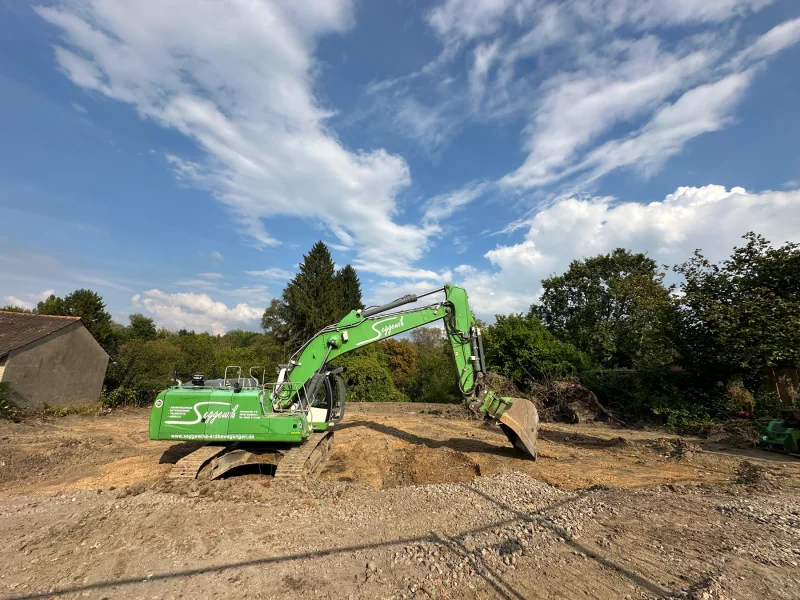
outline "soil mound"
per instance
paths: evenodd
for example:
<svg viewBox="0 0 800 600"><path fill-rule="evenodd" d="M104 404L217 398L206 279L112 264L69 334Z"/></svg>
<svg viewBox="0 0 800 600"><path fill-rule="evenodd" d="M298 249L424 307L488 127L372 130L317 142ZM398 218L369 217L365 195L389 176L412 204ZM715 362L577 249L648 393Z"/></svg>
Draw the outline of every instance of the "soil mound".
<svg viewBox="0 0 800 600"><path fill-rule="evenodd" d="M534 393L540 407L540 418L544 421L559 421L569 423L583 423L596 420L606 412L594 393L573 379L564 379L550 381L536 386Z"/></svg>
<svg viewBox="0 0 800 600"><path fill-rule="evenodd" d="M700 433L703 437L712 442L718 443L737 448L750 448L758 445L759 435L757 429L749 420L743 420L739 419L715 424Z"/></svg>
<svg viewBox="0 0 800 600"><path fill-rule="evenodd" d="M480 475L480 467L464 453L445 448L431 448L424 446L418 446L401 451L399 458L392 466L391 471L384 480L384 488L401 487L409 485L416 485L438 483L470 482L475 476Z"/></svg>

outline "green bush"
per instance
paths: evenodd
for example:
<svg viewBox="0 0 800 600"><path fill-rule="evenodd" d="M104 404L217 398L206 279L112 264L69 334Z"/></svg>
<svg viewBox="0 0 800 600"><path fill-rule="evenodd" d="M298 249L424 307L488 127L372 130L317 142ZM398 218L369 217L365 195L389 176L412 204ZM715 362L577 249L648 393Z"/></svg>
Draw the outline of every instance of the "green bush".
<svg viewBox="0 0 800 600"><path fill-rule="evenodd" d="M581 374L581 383L594 392L602 404L626 420L659 422L671 428L685 427L713 419L729 418L737 407L737 398L732 397L724 386L719 386L697 378L694 374L661 368L632 371L592 371Z"/></svg>
<svg viewBox="0 0 800 600"><path fill-rule="evenodd" d="M421 353L417 359L417 393L414 397L414 401L436 403L461 403L461 397L458 387L458 371L450 348L443 348L442 351Z"/></svg>
<svg viewBox="0 0 800 600"><path fill-rule="evenodd" d="M625 372L597 370L585 372L580 375L581 384L594 392L600 402L608 409L622 417L638 417L643 411L641 399L637 392L636 372Z"/></svg>
<svg viewBox="0 0 800 600"><path fill-rule="evenodd" d="M590 358L572 345L557 339L534 317L526 317L520 314L512 314L507 316L497 315L495 324L486 327L483 334L487 365L490 370L497 371L509 378L521 389L528 389L533 381L570 376L592 368L593 364Z"/></svg>
<svg viewBox="0 0 800 600"><path fill-rule="evenodd" d="M129 407L142 405L140 402L140 397L148 394L141 394L134 390L124 387L120 387L105 393L101 397L101 404L103 408L112 408Z"/></svg>
<svg viewBox="0 0 800 600"><path fill-rule="evenodd" d="M376 351L345 357L336 362L346 367L343 375L347 388L347 400L358 402L394 402L407 401L408 399L395 389L390 371L380 360Z"/></svg>
<svg viewBox="0 0 800 600"><path fill-rule="evenodd" d="M781 399L779 395L773 391L763 391L755 395L755 403L754 414L761 418L775 418L779 417L781 410L788 407Z"/></svg>
<svg viewBox="0 0 800 600"><path fill-rule="evenodd" d="M11 418L17 411L11 397L12 395L11 385L7 382L0 382L0 418Z"/></svg>

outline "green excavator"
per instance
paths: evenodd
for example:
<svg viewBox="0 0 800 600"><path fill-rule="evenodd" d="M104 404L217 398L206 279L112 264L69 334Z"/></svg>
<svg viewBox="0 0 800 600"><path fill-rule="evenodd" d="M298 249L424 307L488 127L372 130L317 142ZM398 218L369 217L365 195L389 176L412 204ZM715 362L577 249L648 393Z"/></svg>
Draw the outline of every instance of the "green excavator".
<svg viewBox="0 0 800 600"><path fill-rule="evenodd" d="M351 311L338 323L324 328L305 343L279 371L276 383L265 383L263 368L260 380L252 370L245 378L240 367L227 367L223 379L206 381L199 372L188 383L178 383L158 394L151 412L149 428L150 439L195 442L182 447L190 452L175 462L171 476L177 478L218 478L240 467L280 477L301 478L316 474L330 451L335 427L345 415L346 392L341 368L329 364L338 356L376 342L442 320L455 360L459 388L468 407L487 422L498 425L523 456L535 460L538 413L529 400L501 397L486 387L486 370L481 333L469 305L466 290L453 285L446 285L421 295L407 295L386 305ZM392 312L388 311L443 291L445 298L430 305Z"/></svg>

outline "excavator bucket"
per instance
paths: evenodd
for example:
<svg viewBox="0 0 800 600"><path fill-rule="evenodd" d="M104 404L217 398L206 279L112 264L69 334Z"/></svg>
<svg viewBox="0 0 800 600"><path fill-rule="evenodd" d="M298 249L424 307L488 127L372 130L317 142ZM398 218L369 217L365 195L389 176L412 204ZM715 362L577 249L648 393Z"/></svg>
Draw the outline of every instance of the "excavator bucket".
<svg viewBox="0 0 800 600"><path fill-rule="evenodd" d="M537 456L536 445L538 425L538 413L532 401L520 398L513 398L512 404L500 417L500 427L514 447L535 461Z"/></svg>

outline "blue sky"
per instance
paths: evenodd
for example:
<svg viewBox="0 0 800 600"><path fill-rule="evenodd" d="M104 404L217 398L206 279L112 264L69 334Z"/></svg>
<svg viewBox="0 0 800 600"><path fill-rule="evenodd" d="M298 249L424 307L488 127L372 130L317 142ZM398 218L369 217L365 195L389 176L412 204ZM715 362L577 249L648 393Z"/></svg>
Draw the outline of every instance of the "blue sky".
<svg viewBox="0 0 800 600"><path fill-rule="evenodd" d="M793 0L497 0L268 2L176 0L130 3L107 0L76 0L36 3L0 0L0 302L30 305L48 293L90 287L102 294L117 321L139 311L167 326L221 332L233 328L257 328L261 311L281 290L314 240L327 241L338 264L352 263L359 272L367 301L378 302L452 281L464 285L479 316L526 310L539 292L541 279L568 266L569 261L625 246L672 265L687 258L696 247L719 260L752 228L776 243L800 240L800 76L800 3Z"/></svg>

